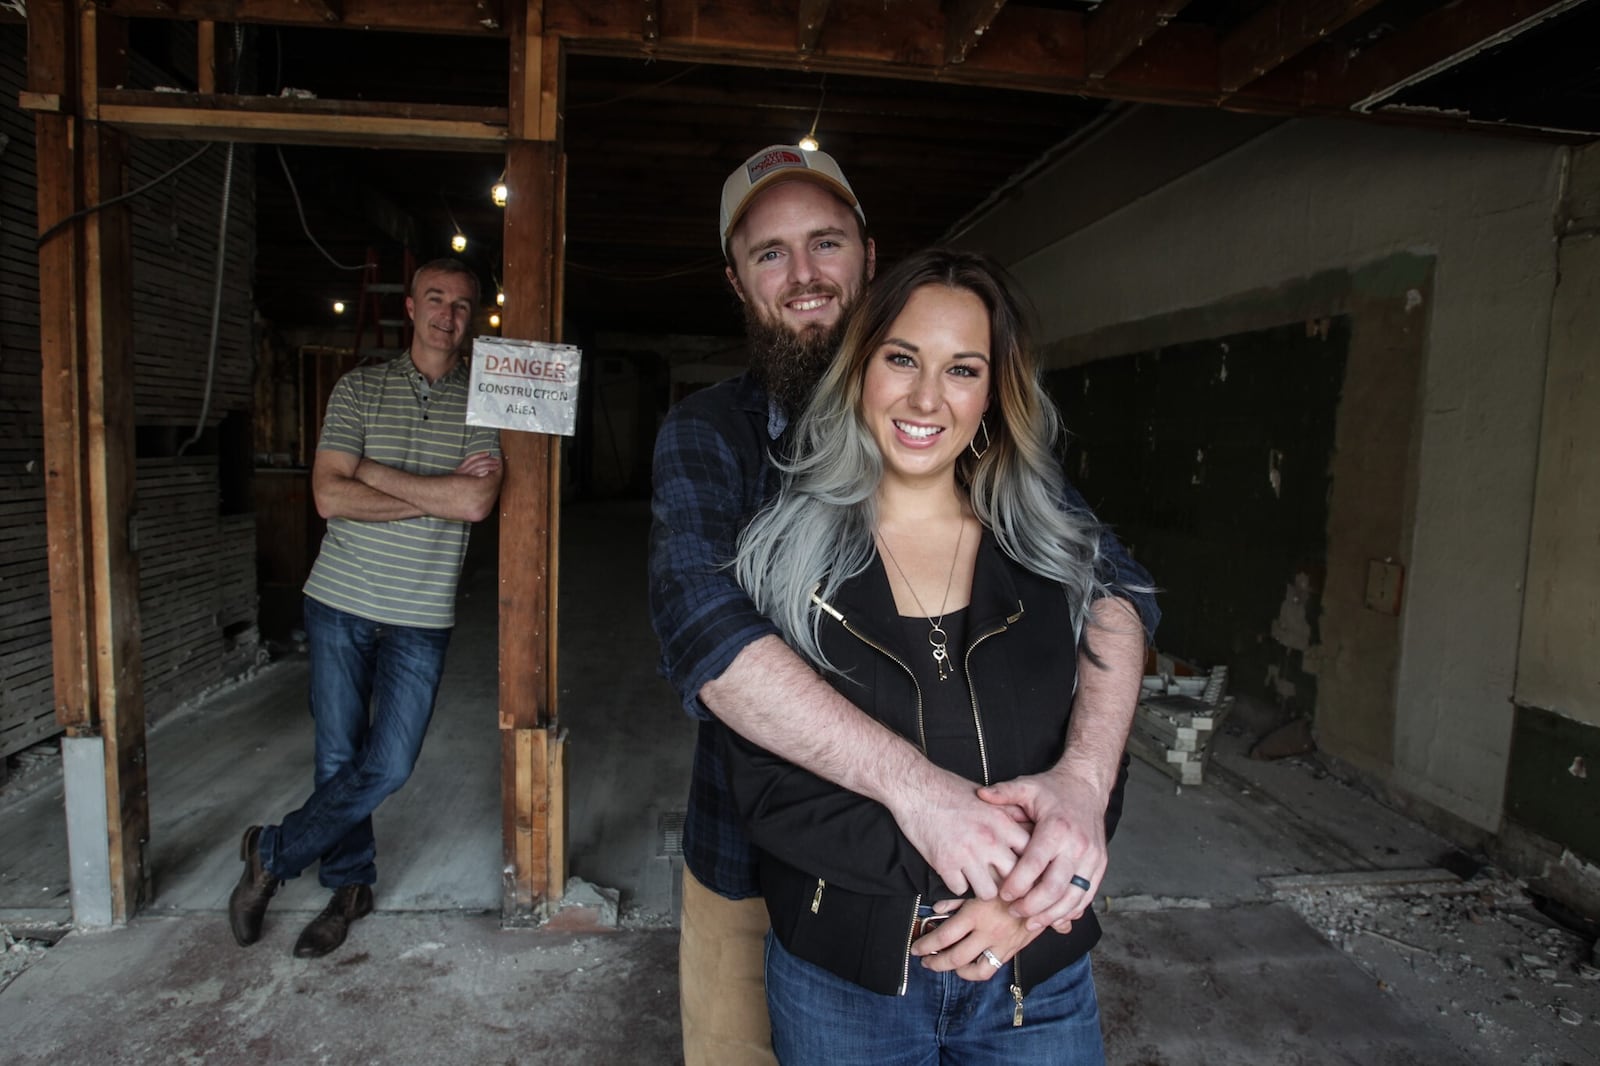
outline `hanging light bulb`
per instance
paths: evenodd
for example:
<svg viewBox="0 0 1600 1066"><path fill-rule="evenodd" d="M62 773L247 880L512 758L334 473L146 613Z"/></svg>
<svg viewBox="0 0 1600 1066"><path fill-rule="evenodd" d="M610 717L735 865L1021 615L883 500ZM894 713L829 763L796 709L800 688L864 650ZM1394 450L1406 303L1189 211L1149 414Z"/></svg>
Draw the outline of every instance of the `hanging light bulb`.
<svg viewBox="0 0 1600 1066"><path fill-rule="evenodd" d="M346 309L346 305L343 301L335 300L332 305L333 312L337 315L342 315Z"/></svg>
<svg viewBox="0 0 1600 1066"><path fill-rule="evenodd" d="M461 253L465 251L468 243L467 239L463 233L458 231L451 237L451 247L457 253Z"/></svg>
<svg viewBox="0 0 1600 1066"><path fill-rule="evenodd" d="M807 134L798 141L798 147L805 151L814 152L820 150L820 143L816 137L816 133L825 97L826 76L824 74L819 84L819 100L810 129Z"/></svg>
<svg viewBox="0 0 1600 1066"><path fill-rule="evenodd" d="M506 299L504 291L501 290L497 292L496 301L497 305L502 307L505 305Z"/></svg>
<svg viewBox="0 0 1600 1066"><path fill-rule="evenodd" d="M489 325L494 328L499 328L501 323L501 316L497 313L492 313L489 317Z"/></svg>
<svg viewBox="0 0 1600 1066"><path fill-rule="evenodd" d="M498 207L504 208L507 204L509 199L509 186L502 180L497 182L492 186L490 194L492 202Z"/></svg>

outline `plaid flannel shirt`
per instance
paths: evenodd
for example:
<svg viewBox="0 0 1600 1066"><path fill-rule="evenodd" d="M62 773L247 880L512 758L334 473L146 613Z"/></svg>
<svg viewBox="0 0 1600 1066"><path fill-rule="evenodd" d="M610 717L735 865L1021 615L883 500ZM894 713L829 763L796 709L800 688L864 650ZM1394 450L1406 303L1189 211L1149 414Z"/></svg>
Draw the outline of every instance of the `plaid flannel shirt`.
<svg viewBox="0 0 1600 1066"><path fill-rule="evenodd" d="M673 408L658 435L654 458L649 570L651 619L661 645L660 673L675 687L687 712L699 722L684 835L685 861L697 880L726 898L741 899L759 895L756 853L742 825L727 789L719 724L698 697L702 686L720 676L747 645L779 629L758 613L728 567L741 529L778 489L779 477L769 458L781 448L787 419L747 374L697 392ZM1153 593L1121 590L1152 587L1153 581L1108 532L1100 543L1106 582L1137 607L1148 636L1153 636L1160 615ZM1089 510L1083 498L1068 483L1062 505L1069 510Z"/></svg>

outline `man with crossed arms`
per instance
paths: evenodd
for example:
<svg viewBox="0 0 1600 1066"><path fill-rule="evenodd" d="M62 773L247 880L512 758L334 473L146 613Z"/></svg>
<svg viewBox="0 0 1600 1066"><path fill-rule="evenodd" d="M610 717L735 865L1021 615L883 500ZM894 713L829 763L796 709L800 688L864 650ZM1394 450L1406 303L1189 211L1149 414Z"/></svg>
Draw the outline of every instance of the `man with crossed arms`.
<svg viewBox="0 0 1600 1066"><path fill-rule="evenodd" d="M875 252L863 211L837 163L827 154L779 144L755 153L724 184L720 218L727 277L744 309L751 367L744 375L692 395L669 414L656 443L649 575L653 622L662 646L661 669L700 724L686 822L680 953L680 994L686 1066L773 1063L763 983L763 946L768 921L757 883L755 855L726 790L718 731L725 727L813 773L885 805L902 831L952 890L1008 899L1034 929L1070 923L1090 905L1107 866L1104 815L1119 772L1137 698L1147 638L1160 616L1150 592L1150 579L1108 534L1101 543L1109 584L1119 593L1094 605L1096 664L1082 656L1066 753L1051 771L983 788L933 765L911 744L854 707L791 651L726 569L741 528L778 487L772 456L838 347L848 309L874 275ZM1088 509L1070 487L1065 506Z"/></svg>

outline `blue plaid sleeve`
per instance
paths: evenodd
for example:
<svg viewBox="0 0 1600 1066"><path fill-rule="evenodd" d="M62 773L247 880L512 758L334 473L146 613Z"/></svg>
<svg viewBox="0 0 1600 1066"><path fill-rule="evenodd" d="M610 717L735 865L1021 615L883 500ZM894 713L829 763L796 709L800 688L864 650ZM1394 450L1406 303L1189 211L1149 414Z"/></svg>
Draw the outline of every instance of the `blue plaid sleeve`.
<svg viewBox="0 0 1600 1066"><path fill-rule="evenodd" d="M657 439L653 469L652 523L649 550L649 594L652 622L661 647L660 672L676 689L688 714L701 719L712 717L698 697L701 688L726 670L743 648L765 635L778 633L777 627L758 613L729 567L740 530L761 504L765 450L757 436L744 437L693 396L670 412Z"/></svg>
<svg viewBox="0 0 1600 1066"><path fill-rule="evenodd" d="M1101 575L1106 584L1118 596L1126 600L1137 610L1146 633L1147 641L1153 641L1161 615L1156 599L1154 582L1148 571L1132 558L1109 528L1103 526L1099 542ZM1067 511L1081 511L1093 516L1087 502L1070 481L1063 477L1061 507Z"/></svg>

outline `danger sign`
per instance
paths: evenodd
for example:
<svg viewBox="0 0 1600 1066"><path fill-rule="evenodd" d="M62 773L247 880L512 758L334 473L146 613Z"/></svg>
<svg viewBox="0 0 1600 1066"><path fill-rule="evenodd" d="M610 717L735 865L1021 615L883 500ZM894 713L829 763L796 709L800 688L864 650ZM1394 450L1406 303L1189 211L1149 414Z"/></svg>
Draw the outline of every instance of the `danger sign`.
<svg viewBox="0 0 1600 1066"><path fill-rule="evenodd" d="M498 338L476 338L473 344L470 391L466 420L468 424L570 436L575 435L581 351L574 346Z"/></svg>

